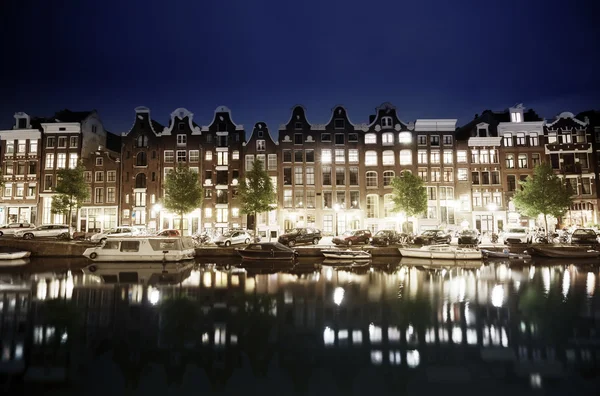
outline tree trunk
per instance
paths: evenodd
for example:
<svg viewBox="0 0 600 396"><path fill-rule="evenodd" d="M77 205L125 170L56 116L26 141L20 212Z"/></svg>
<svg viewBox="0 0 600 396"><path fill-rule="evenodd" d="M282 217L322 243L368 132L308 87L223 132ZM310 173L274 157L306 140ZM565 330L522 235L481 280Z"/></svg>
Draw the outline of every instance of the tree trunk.
<svg viewBox="0 0 600 396"><path fill-rule="evenodd" d="M254 215L254 242L258 242L257 227L257 213L255 210Z"/></svg>
<svg viewBox="0 0 600 396"><path fill-rule="evenodd" d="M544 213L544 217L545 227L546 236L549 235L548 225L547 220L547 214Z"/></svg>
<svg viewBox="0 0 600 396"><path fill-rule="evenodd" d="M67 222L68 228L68 239L72 238L71 237L72 216L72 205L69 205L68 218Z"/></svg>
<svg viewBox="0 0 600 396"><path fill-rule="evenodd" d="M180 222L180 232L181 236L183 236L184 222L183 223L184 217L184 212L182 212L184 211L180 212L181 217Z"/></svg>

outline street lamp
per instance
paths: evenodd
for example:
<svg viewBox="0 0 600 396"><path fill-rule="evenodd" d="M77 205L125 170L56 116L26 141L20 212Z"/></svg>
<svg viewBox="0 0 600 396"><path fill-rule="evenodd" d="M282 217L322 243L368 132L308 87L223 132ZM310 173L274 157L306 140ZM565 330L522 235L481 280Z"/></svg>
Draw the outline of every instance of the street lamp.
<svg viewBox="0 0 600 396"><path fill-rule="evenodd" d="M335 234L337 237L338 233L338 213L340 209L340 206L337 202L335 205L334 203L335 219Z"/></svg>
<svg viewBox="0 0 600 396"><path fill-rule="evenodd" d="M488 210L492 213L492 232L494 232L495 224L494 213L497 209L498 207L496 203L492 202L487 205Z"/></svg>

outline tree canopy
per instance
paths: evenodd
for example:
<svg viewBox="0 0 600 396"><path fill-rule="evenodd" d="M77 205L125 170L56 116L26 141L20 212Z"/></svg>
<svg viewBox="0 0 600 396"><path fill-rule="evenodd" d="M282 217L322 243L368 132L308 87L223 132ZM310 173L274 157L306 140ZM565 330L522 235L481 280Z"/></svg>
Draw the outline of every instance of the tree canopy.
<svg viewBox="0 0 600 396"><path fill-rule="evenodd" d="M84 177L85 168L80 164L74 168L60 169L57 173L57 182L55 190L56 194L52 201L51 212L60 214L67 215L67 226L72 227L72 213L81 207L82 203L90 197L89 189Z"/></svg>
<svg viewBox="0 0 600 396"><path fill-rule="evenodd" d="M400 177L395 177L391 183L393 189L392 196L392 200L394 204L394 212L404 212L407 217L414 216L423 213L427 210L427 197L426 188L421 178L418 177L407 171L404 171Z"/></svg>
<svg viewBox="0 0 600 396"><path fill-rule="evenodd" d="M256 214L272 210L272 204L276 204L276 194L270 177L265 169L261 160L255 159L252 163L251 169L246 171L245 176L240 183L238 196L239 194L241 205L241 213L246 214L253 214L255 218L254 225L256 238Z"/></svg>
<svg viewBox="0 0 600 396"><path fill-rule="evenodd" d="M549 164L543 163L534 168L534 172L533 177L529 175L525 181L520 182L521 190L516 191L513 201L517 210L526 215L532 217L536 217L541 214L544 216L546 231L548 231L547 219L547 215L551 215L557 217L562 216L572 203L571 194L568 190L563 180L554 174L552 167Z"/></svg>
<svg viewBox="0 0 600 396"><path fill-rule="evenodd" d="M181 215L180 230L183 235L183 218L185 214L190 212L201 206L203 199L203 190L198 179L198 173L180 165L167 174L165 185L165 196L163 202L164 208Z"/></svg>

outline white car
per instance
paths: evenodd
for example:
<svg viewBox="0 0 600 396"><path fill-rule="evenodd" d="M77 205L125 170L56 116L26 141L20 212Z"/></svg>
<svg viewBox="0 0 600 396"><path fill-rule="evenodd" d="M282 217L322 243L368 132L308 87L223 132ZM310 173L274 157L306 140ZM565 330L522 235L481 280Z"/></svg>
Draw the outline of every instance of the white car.
<svg viewBox="0 0 600 396"><path fill-rule="evenodd" d="M244 231L230 231L219 236L212 241L219 246L229 246L233 244L249 244L251 241L251 235Z"/></svg>
<svg viewBox="0 0 600 396"><path fill-rule="evenodd" d="M58 225L55 224L51 225L45 225L39 226L33 229L21 230L15 232L14 235L15 238L21 238L29 240L35 237L58 237L67 236L70 231L68 225Z"/></svg>
<svg viewBox="0 0 600 396"><path fill-rule="evenodd" d="M526 227L520 227L512 226L506 228L503 235L504 244L515 243L531 243L531 235Z"/></svg>
<svg viewBox="0 0 600 396"><path fill-rule="evenodd" d="M0 236L5 235L14 235L14 233L18 231L35 229L36 227L35 225L27 223L10 223L12 224L5 225L0 227Z"/></svg>
<svg viewBox="0 0 600 396"><path fill-rule="evenodd" d="M90 241L96 243L104 241L108 238L117 237L136 236L141 234L141 232L138 228L129 226L123 226L110 229L103 232L95 234L90 237Z"/></svg>

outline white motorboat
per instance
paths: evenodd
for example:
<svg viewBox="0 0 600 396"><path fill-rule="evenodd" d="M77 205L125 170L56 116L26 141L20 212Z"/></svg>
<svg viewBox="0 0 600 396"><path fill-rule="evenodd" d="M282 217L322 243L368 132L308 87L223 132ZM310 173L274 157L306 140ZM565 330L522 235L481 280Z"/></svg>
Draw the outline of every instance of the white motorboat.
<svg viewBox="0 0 600 396"><path fill-rule="evenodd" d="M86 249L82 255L95 262L176 262L185 260L194 259L195 251L190 237L124 237L107 239L103 245Z"/></svg>
<svg viewBox="0 0 600 396"><path fill-rule="evenodd" d="M1 252L0 255L0 260L14 260L21 259L29 257L31 253L28 251L17 251L15 252Z"/></svg>
<svg viewBox="0 0 600 396"><path fill-rule="evenodd" d="M476 249L463 248L447 245L431 245L429 246L424 246L420 248L398 248L403 258L404 257L436 259L455 260L482 260L482 252Z"/></svg>
<svg viewBox="0 0 600 396"><path fill-rule="evenodd" d="M354 260L361 259L359 260L369 259L372 257L371 253L363 250L353 250L349 249L345 250L341 249L329 249L327 250L321 250L322 254L327 258L332 259L339 259Z"/></svg>

